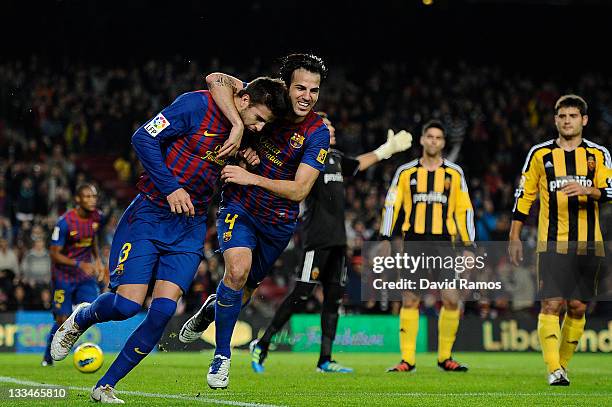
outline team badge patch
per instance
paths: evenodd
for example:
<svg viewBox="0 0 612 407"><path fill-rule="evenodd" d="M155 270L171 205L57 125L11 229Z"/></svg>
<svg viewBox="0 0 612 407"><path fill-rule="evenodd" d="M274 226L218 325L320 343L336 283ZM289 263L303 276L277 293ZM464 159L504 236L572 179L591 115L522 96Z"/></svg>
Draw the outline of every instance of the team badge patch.
<svg viewBox="0 0 612 407"><path fill-rule="evenodd" d="M314 267L311 273L311 277L313 280L317 280L319 276L320 272L320 271L318 267Z"/></svg>
<svg viewBox="0 0 612 407"><path fill-rule="evenodd" d="M301 148L303 144L305 137L297 133L294 133L289 142L291 147L297 149Z"/></svg>
<svg viewBox="0 0 612 407"><path fill-rule="evenodd" d="M595 159L592 155L587 158L587 166L589 171L595 171L596 165Z"/></svg>
<svg viewBox="0 0 612 407"><path fill-rule="evenodd" d="M228 242L232 237L232 232L230 231L228 231L223 233L223 240L224 242Z"/></svg>
<svg viewBox="0 0 612 407"><path fill-rule="evenodd" d="M321 149L317 157L317 161L322 164L324 165L327 154L327 150L323 149Z"/></svg>
<svg viewBox="0 0 612 407"><path fill-rule="evenodd" d="M449 177L445 177L444 186L444 188L447 192L450 189L451 185L451 178Z"/></svg>
<svg viewBox="0 0 612 407"><path fill-rule="evenodd" d="M145 130L153 137L155 137L164 129L170 125L170 122L166 119L162 113L159 113L156 117L145 126Z"/></svg>

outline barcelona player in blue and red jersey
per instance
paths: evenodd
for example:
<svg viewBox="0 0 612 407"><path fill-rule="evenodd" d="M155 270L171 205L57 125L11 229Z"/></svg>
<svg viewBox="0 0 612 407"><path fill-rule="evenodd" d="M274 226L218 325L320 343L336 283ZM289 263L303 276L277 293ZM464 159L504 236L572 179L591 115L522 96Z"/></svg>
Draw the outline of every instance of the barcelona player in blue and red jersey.
<svg viewBox="0 0 612 407"><path fill-rule="evenodd" d="M326 76L327 70L322 60L318 56L303 54L292 54L283 59L280 75L288 89L293 111L285 118L266 126L252 145L261 159L254 174L238 166L226 166L223 170L221 176L225 183L222 191L222 200L217 223L218 238L225 262L225 274L217 289L216 298L206 302L197 314L185 323L179 336L180 341L187 342L196 339L214 318L216 330L216 349L207 377L208 386L214 389L227 387L229 382L230 352L230 340L242 305L267 274L274 263L286 247L295 229L300 202L306 197L324 166L329 146L330 134L321 117L312 110L318 99L321 81ZM215 100L231 100L234 90L242 88L242 81L223 74L211 74L206 78ZM235 116L237 112L223 111L229 116Z"/></svg>
<svg viewBox="0 0 612 407"><path fill-rule="evenodd" d="M77 187L75 199L77 206L60 217L53 230L50 251L52 262L52 278L53 300L52 311L55 321L48 338L47 346L42 363L43 367L54 364L50 352L52 338L60 325L66 320L73 310L73 306L80 303L93 301L99 294L97 279L102 276L103 270L99 257L97 234L102 224L102 212L97 209L97 190L92 184L84 184Z"/></svg>
<svg viewBox="0 0 612 407"><path fill-rule="evenodd" d="M112 271L110 286L113 292L103 294L92 303L80 306L59 329L53 340L51 353L54 360L64 359L79 336L94 323L115 320L124 320L139 312L146 296L149 283L155 281L151 304L144 320L128 339L121 352L105 374L93 388L91 398L95 401L120 403L114 394L115 384L134 368L157 344L167 323L175 312L178 299L188 290L201 260L206 232L206 216L209 202L225 161L218 153L234 127L245 127L254 132L260 131L267 122L285 114L287 103L286 89L282 81L268 78L258 78L234 96L229 102L238 113L236 118L228 119L208 91L196 91L183 94L151 120L139 128L132 137L132 144L145 170L138 183L139 194L125 211L119 223L112 243L109 266Z"/></svg>

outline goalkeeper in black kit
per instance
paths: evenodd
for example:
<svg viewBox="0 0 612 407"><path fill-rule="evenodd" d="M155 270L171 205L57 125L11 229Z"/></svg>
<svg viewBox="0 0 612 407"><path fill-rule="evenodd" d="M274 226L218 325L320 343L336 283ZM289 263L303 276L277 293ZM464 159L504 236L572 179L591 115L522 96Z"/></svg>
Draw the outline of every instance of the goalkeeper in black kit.
<svg viewBox="0 0 612 407"><path fill-rule="evenodd" d="M302 227L304 252L302 266L298 273L295 287L281 305L261 338L253 341L250 346L252 359L251 366L256 373L264 372L264 364L272 338L287 322L293 313L302 310L318 283L322 284L324 296L321 317L322 334L320 355L317 365L317 371L333 373L351 373L353 369L340 365L332 359L332 344L335 338L339 316L338 310L343 296L346 277L345 258L346 249L344 176L352 176L397 153L408 149L412 142L412 135L404 130L396 133L389 129L387 141L377 149L354 158L345 157L341 152L335 149L335 130L325 113L319 112L330 131L330 150L326 157L325 169L319 176L309 195L304 202L304 210L302 218Z"/></svg>

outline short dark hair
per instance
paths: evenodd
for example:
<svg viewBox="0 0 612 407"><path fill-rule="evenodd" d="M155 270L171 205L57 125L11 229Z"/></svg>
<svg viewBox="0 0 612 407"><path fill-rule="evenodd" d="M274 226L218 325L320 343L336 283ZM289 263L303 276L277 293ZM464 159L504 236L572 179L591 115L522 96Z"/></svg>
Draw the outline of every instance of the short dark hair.
<svg viewBox="0 0 612 407"><path fill-rule="evenodd" d="M76 188L76 195L80 195L82 191L86 189L90 189L94 191L95 192L97 192L97 190L95 186L93 184L89 183L81 183L83 184L79 184Z"/></svg>
<svg viewBox="0 0 612 407"><path fill-rule="evenodd" d="M287 87L290 87L293 72L298 69L304 69L310 72L319 74L322 82L327 76L328 71L322 58L312 54L297 53L288 55L282 58L279 73L280 78L284 81Z"/></svg>
<svg viewBox="0 0 612 407"><path fill-rule="evenodd" d="M434 119L427 122L423 125L421 135L423 135L431 128L436 128L442 131L443 134L446 138L446 130L444 126L441 121Z"/></svg>
<svg viewBox="0 0 612 407"><path fill-rule="evenodd" d="M259 77L248 83L247 87L238 92L238 96L249 95L250 99L249 106L260 104L267 106L275 117L282 117L286 115L290 108L290 103L288 97L287 90L282 80L268 77Z"/></svg>
<svg viewBox="0 0 612 407"><path fill-rule="evenodd" d="M560 108L564 108L573 107L577 108L582 116L587 114L588 106L585 100L581 97L577 95L573 94L567 94L560 97L555 104L555 114L557 114Z"/></svg>

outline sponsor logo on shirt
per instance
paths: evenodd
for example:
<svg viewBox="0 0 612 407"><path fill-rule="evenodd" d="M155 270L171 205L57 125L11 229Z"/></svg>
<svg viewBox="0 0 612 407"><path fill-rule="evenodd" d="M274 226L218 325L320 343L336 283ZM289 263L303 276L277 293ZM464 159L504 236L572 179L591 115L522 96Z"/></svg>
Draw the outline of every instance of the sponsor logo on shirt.
<svg viewBox="0 0 612 407"><path fill-rule="evenodd" d="M217 145L214 149L214 151L210 151L210 150L206 151L205 155L201 157L204 160L215 163L216 164L221 166L225 165L225 160L217 158L218 153L221 148L221 145Z"/></svg>
<svg viewBox="0 0 612 407"><path fill-rule="evenodd" d="M79 240L75 245L75 247L80 248L84 247L88 247L92 246L93 240L93 238L86 238Z"/></svg>
<svg viewBox="0 0 612 407"><path fill-rule="evenodd" d="M413 195L413 203L424 202L428 204L437 203L446 204L448 200L447 196L439 192L432 191L427 193L418 193Z"/></svg>
<svg viewBox="0 0 612 407"><path fill-rule="evenodd" d="M556 190L561 188L567 184L571 182L575 182L579 183L582 187L593 187L593 181L585 176L569 175L567 176L561 176L556 178L556 179L549 182L549 192L555 192Z"/></svg>
<svg viewBox="0 0 612 407"><path fill-rule="evenodd" d="M153 137L155 137L164 129L170 125L170 122L166 119L162 113L160 113L145 126L145 130Z"/></svg>
<svg viewBox="0 0 612 407"><path fill-rule="evenodd" d="M330 182L343 182L343 177L341 173L334 173L332 174L325 174L324 177L324 183L326 184Z"/></svg>

